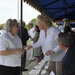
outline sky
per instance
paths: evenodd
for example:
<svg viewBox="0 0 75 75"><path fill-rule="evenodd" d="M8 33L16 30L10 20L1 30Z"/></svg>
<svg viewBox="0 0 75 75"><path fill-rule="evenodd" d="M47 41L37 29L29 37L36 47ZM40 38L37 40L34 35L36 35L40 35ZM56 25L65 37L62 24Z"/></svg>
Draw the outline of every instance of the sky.
<svg viewBox="0 0 75 75"><path fill-rule="evenodd" d="M7 19L12 18L10 19L15 19L20 20L20 0L0 0L0 24L3 23L5 23ZM26 24L30 23L28 22L32 20L32 19L37 17L38 14L39 16L40 12L39 12L32 7L27 4L23 2L23 19L26 23ZM18 1L19 3L19 10L18 7Z"/></svg>

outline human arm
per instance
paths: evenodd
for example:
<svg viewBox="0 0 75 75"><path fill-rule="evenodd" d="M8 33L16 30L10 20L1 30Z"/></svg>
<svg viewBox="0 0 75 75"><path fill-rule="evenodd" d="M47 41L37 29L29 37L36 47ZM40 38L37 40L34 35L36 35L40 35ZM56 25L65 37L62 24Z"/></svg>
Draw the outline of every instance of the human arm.
<svg viewBox="0 0 75 75"><path fill-rule="evenodd" d="M53 47L50 51L49 49L45 51L47 52L45 54L47 55L57 53L60 51L61 51L57 43L58 33L59 35L60 31L56 29L53 30L51 36L52 34L52 41L51 39L52 43L49 43L53 45L51 46Z"/></svg>
<svg viewBox="0 0 75 75"><path fill-rule="evenodd" d="M60 32L60 30L56 29L55 29L53 33L53 38L56 43L57 43L56 47L53 48L53 50L56 54L57 53L61 51L60 47L59 47L57 42L58 36L58 35Z"/></svg>
<svg viewBox="0 0 75 75"><path fill-rule="evenodd" d="M41 46L41 36L40 34L38 41L37 42L30 45L25 46L25 49L28 50L31 48L36 48ZM35 38L35 40L36 40L36 39Z"/></svg>
<svg viewBox="0 0 75 75"><path fill-rule="evenodd" d="M8 49L1 51L0 50L0 55L6 56L9 55L19 53L21 54L24 53L25 50L22 48L19 48L15 49Z"/></svg>
<svg viewBox="0 0 75 75"><path fill-rule="evenodd" d="M39 39L37 42L31 45L24 46L25 51L26 50L30 50L32 47L33 49L41 46L40 43Z"/></svg>
<svg viewBox="0 0 75 75"><path fill-rule="evenodd" d="M22 46L20 48L19 47L18 48L15 48L14 44L12 44L12 42L10 40L7 40L7 38L4 37L0 37L0 55L6 55L7 56L7 55L16 54L16 53L21 53L22 54L25 50L22 48ZM9 42L11 42L9 43ZM20 42L21 42L21 41ZM20 44L21 44L21 43ZM11 44L11 45L10 44Z"/></svg>

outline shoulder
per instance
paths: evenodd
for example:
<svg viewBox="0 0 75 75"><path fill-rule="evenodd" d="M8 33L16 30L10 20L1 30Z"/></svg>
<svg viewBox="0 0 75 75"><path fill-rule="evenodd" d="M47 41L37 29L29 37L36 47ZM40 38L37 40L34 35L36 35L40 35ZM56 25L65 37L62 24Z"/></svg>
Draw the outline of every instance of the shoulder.
<svg viewBox="0 0 75 75"><path fill-rule="evenodd" d="M9 37L7 32L4 32L0 37L0 41L3 42L8 42L9 41Z"/></svg>
<svg viewBox="0 0 75 75"><path fill-rule="evenodd" d="M8 33L5 31L6 32L2 33L0 37L5 38L7 38L8 34L7 36Z"/></svg>
<svg viewBox="0 0 75 75"><path fill-rule="evenodd" d="M49 29L50 32L56 33L60 33L60 30L54 26L51 26Z"/></svg>

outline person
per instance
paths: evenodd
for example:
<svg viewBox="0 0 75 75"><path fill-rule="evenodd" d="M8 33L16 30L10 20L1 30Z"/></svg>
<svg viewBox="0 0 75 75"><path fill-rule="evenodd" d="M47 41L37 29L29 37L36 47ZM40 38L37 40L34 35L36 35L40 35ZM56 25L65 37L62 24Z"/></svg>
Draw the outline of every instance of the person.
<svg viewBox="0 0 75 75"><path fill-rule="evenodd" d="M16 19L11 20L13 19L9 19L5 22L7 23L4 25L5 32L0 36L0 75L20 75L21 60L21 54L25 51L23 47L22 48L22 43L18 35L17 34L19 27L19 25Z"/></svg>
<svg viewBox="0 0 75 75"><path fill-rule="evenodd" d="M65 23L62 25L66 26L70 26L70 20L68 18L65 18L61 20Z"/></svg>
<svg viewBox="0 0 75 75"><path fill-rule="evenodd" d="M62 69L63 75L74 75L75 73L75 44L73 42L73 38L70 34L60 33L58 36L58 44L60 48L66 52L66 53L62 60ZM66 41L66 39L67 39L67 40Z"/></svg>
<svg viewBox="0 0 75 75"><path fill-rule="evenodd" d="M70 20L68 18L64 18L63 20L64 24L63 23L64 27L64 32L68 32L67 31L71 30L70 24Z"/></svg>
<svg viewBox="0 0 75 75"><path fill-rule="evenodd" d="M60 25L58 29L62 30L61 31L61 32L65 32L69 30L67 29L71 29L70 24L70 22L68 18L65 18L61 20L65 23L62 25Z"/></svg>
<svg viewBox="0 0 75 75"><path fill-rule="evenodd" d="M27 50L29 50L31 48L36 48L41 46L43 53L45 58L48 59L49 63L50 62L48 70L49 75L52 70L55 74L56 75L60 75L61 73L61 61L65 53L65 52L60 49L57 43L58 34L60 33L60 30L53 26L52 23L52 22L48 16L42 14L37 16L37 21L40 31L40 35L39 40L35 43L31 45L27 45L29 46L23 47Z"/></svg>
<svg viewBox="0 0 75 75"><path fill-rule="evenodd" d="M41 54L42 54L41 47L39 47L34 49L33 50L33 56L34 56L36 60L36 64L38 64L39 63ZM35 44L38 40L39 39L39 35L40 31L38 26L36 24L34 28L34 29L36 32L34 38L31 38L32 42L33 40Z"/></svg>
<svg viewBox="0 0 75 75"><path fill-rule="evenodd" d="M66 34L70 34L73 38L73 39L75 43L75 32L70 28L72 27L66 26L64 29L64 33Z"/></svg>
<svg viewBox="0 0 75 75"><path fill-rule="evenodd" d="M34 38L35 34L35 32L34 27L32 22L31 21L28 25L30 29L28 32L29 36L30 38L31 36L30 40L31 41L30 44L33 44L34 42L35 41L31 40L31 38ZM35 57L33 55L33 49L31 49L31 54L29 60L31 61L35 59Z"/></svg>
<svg viewBox="0 0 75 75"><path fill-rule="evenodd" d="M64 27L66 26L63 25L61 25L57 28L62 32L64 32Z"/></svg>
<svg viewBox="0 0 75 75"><path fill-rule="evenodd" d="M25 23L26 22L22 21L22 26L20 21L19 23L20 25L18 32L19 37L21 38L22 44L24 46L28 45L27 44L27 41L29 38L27 29L25 27ZM21 71L28 71L29 70L25 68L26 62L26 51L22 54L21 59ZM21 72L21 73L22 73L23 72Z"/></svg>

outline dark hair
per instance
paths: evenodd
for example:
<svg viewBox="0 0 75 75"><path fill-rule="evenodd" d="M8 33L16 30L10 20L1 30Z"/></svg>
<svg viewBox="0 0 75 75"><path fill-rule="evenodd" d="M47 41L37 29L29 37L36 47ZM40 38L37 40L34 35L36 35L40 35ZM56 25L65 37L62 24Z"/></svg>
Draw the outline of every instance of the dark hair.
<svg viewBox="0 0 75 75"><path fill-rule="evenodd" d="M29 22L28 25L33 25L33 23L31 22Z"/></svg>
<svg viewBox="0 0 75 75"><path fill-rule="evenodd" d="M37 32L40 32L40 30L38 26L36 25L34 26L37 28Z"/></svg>
<svg viewBox="0 0 75 75"><path fill-rule="evenodd" d="M24 28L26 23L23 21L22 20L22 24L21 26L21 21L20 19L19 24L20 26Z"/></svg>
<svg viewBox="0 0 75 75"><path fill-rule="evenodd" d="M62 33L63 32L59 33L58 38L58 40L57 41L62 44L62 45L66 47L70 47L73 43L73 39L71 35L70 34Z"/></svg>

